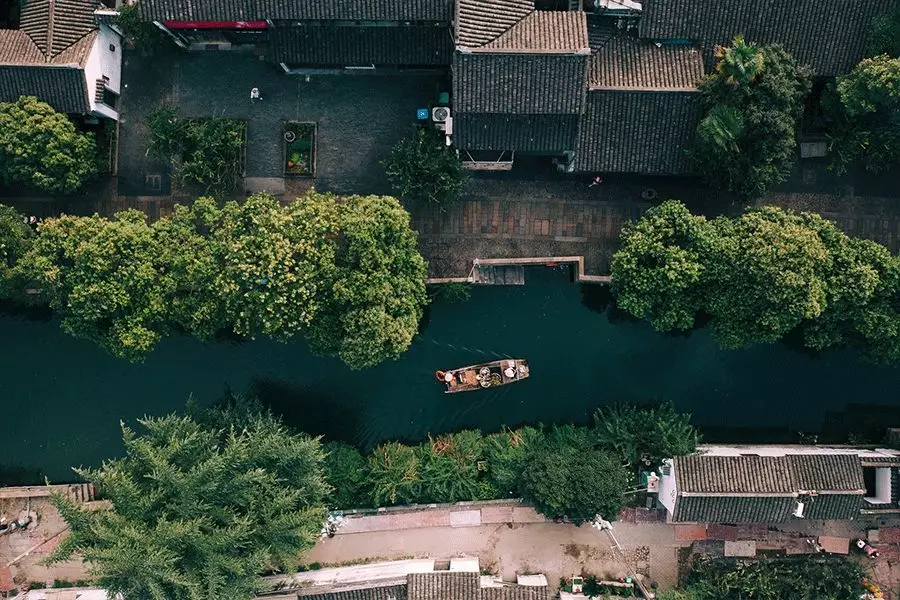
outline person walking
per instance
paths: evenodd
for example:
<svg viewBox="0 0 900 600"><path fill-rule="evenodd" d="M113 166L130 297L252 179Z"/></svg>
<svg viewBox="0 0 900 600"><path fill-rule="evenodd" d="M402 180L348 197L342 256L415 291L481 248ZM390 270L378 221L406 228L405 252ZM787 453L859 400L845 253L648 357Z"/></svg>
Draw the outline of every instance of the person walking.
<svg viewBox="0 0 900 600"><path fill-rule="evenodd" d="M259 100L259 101L263 100L260 93L259 88L255 87L253 87L250 91L250 96L251 102Z"/></svg>
<svg viewBox="0 0 900 600"><path fill-rule="evenodd" d="M598 185L602 183L602 180L600 176L596 176L588 186L590 188Z"/></svg>

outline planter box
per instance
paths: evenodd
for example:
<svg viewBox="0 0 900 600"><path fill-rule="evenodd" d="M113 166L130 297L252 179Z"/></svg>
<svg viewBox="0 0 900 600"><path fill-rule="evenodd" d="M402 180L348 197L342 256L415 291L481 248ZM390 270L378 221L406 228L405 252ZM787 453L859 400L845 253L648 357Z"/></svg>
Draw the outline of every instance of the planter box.
<svg viewBox="0 0 900 600"><path fill-rule="evenodd" d="M316 164L316 124L311 122L286 121L283 128L283 163L285 176L306 177L314 177Z"/></svg>

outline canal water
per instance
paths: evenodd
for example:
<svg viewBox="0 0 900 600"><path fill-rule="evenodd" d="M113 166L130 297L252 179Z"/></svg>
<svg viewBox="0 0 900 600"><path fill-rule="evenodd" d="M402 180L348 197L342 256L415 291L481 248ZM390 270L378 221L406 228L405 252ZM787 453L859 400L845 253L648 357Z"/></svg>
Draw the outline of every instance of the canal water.
<svg viewBox="0 0 900 600"><path fill-rule="evenodd" d="M204 344L188 338L167 339L143 364L133 365L113 358L91 344L64 335L54 320L37 321L22 315L0 315L0 404L0 481L17 484L45 476L57 481L69 479L72 465L95 465L121 451L119 422L182 410L189 395L206 404L220 399L226 391L252 389L288 423L313 433L367 447L387 439L415 440L433 434L474 426L489 431L525 423L586 421L597 407L621 401L670 400L678 410L690 412L712 440L767 436L796 441L796 431L820 430L830 422L851 423L873 413L883 428L891 417L878 412L897 408L900 369L870 364L849 350L814 356L779 345L736 351L720 350L705 329L686 336L662 336L640 322L629 321L608 306L608 293L603 286L571 284L568 270L528 269L526 286L473 288L470 301L451 305L438 299L430 309L421 334L404 357L371 370L352 372L335 359L312 356L303 343L281 344L269 341ZM494 390L445 395L433 375L435 371L507 356L528 358L533 376L524 382Z"/></svg>

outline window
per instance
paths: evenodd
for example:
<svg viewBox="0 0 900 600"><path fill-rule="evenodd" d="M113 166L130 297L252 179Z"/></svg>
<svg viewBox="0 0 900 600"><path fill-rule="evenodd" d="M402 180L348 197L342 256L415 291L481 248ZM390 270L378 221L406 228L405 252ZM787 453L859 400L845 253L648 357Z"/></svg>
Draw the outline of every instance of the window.
<svg viewBox="0 0 900 600"><path fill-rule="evenodd" d="M105 105L110 107L116 110L119 97L119 95L107 88L104 88L101 102Z"/></svg>
<svg viewBox="0 0 900 600"><path fill-rule="evenodd" d="M113 44L109 44L109 48L110 52L115 52L116 48L117 47Z"/></svg>

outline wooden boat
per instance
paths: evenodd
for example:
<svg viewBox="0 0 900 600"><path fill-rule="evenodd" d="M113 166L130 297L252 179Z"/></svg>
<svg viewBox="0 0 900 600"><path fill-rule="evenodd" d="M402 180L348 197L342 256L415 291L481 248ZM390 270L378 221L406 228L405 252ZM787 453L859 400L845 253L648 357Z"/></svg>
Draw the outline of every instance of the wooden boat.
<svg viewBox="0 0 900 600"><path fill-rule="evenodd" d="M530 373L527 361L523 359L506 359L474 365L448 371L436 371L436 378L446 385L445 393L451 393L492 388L522 380L528 377Z"/></svg>

